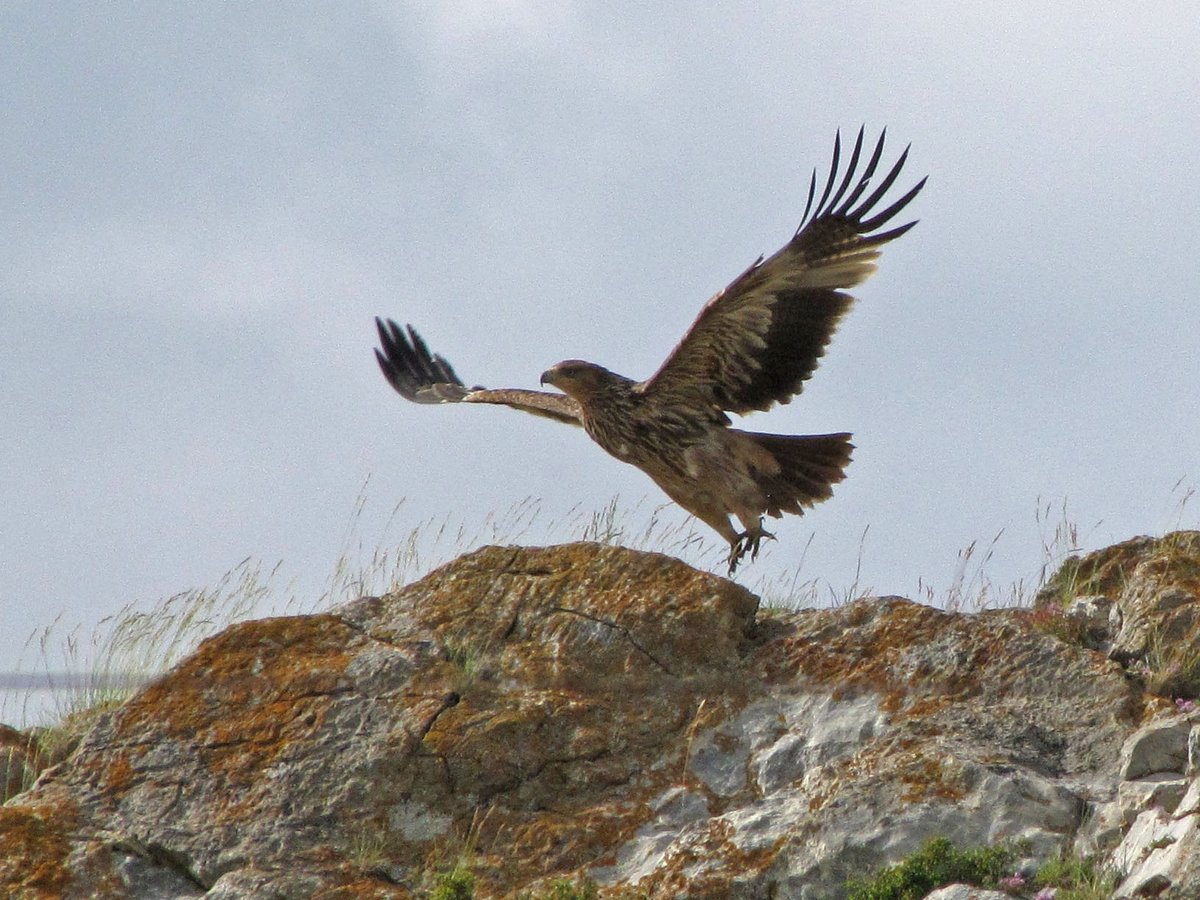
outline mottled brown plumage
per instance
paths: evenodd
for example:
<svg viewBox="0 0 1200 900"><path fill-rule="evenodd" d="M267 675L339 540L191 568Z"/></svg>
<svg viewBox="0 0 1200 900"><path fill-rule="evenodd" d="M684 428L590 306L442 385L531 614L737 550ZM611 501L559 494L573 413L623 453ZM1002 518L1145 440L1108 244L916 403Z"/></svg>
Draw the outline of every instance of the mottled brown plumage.
<svg viewBox="0 0 1200 900"><path fill-rule="evenodd" d="M540 381L558 388L563 394L515 389L466 388L443 357L432 354L414 329L376 319L382 348L375 353L386 378L403 397L418 403L466 402L504 405L582 427L608 453L643 470L676 502L717 531L730 544L729 573L748 551L754 557L763 538L773 537L761 527L763 515L797 514L832 495L832 485L842 480L853 448L848 433L802 436L762 434L733 428L727 413L744 414L791 401L814 371L839 322L854 300L842 291L865 280L874 270L881 246L909 230L915 222L879 232L923 188L925 178L881 212L873 210L895 181L906 161L907 149L877 185L871 186L885 145L882 133L865 167L858 173L864 138L860 129L848 164L840 175L841 137L835 141L832 165L820 199L814 204L817 183L814 171L802 224L790 241L772 257L759 259L707 304L685 336L652 377L639 383L582 360L566 360L544 372ZM745 530L734 529L729 516L736 516Z"/></svg>

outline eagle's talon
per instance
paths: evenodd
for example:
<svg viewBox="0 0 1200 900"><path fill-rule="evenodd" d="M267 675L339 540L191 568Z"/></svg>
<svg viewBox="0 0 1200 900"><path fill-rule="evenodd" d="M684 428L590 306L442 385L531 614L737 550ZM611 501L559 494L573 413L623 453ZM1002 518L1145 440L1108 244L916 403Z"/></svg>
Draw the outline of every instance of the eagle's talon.
<svg viewBox="0 0 1200 900"><path fill-rule="evenodd" d="M733 575L739 563L743 557L749 554L752 561L757 559L762 539L775 540L776 536L772 533L765 531L760 525L753 531L747 530L736 535L735 540L731 543L728 560L729 566L729 575Z"/></svg>
<svg viewBox="0 0 1200 900"><path fill-rule="evenodd" d="M762 539L776 540L776 536L772 533L767 532L760 527L750 542L751 555L751 559L755 560L759 552L760 546Z"/></svg>
<svg viewBox="0 0 1200 900"><path fill-rule="evenodd" d="M730 577L735 573L738 563L749 550L749 532L744 532L737 535L734 540L730 545L730 550L728 558L728 573Z"/></svg>

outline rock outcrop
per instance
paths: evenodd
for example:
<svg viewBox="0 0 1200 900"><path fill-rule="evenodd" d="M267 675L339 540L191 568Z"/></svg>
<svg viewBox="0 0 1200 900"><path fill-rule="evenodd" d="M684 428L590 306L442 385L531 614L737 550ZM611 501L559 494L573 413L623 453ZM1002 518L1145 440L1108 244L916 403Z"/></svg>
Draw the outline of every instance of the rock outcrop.
<svg viewBox="0 0 1200 900"><path fill-rule="evenodd" d="M664 556L590 544L538 549L488 547L459 559L395 594L360 600L326 614L245 622L223 632L100 721L70 757L0 809L0 895L30 897L422 897L437 872L464 861L476 877L476 896L520 896L562 877L586 876L615 897L844 898L848 882L898 860L938 835L964 846L1019 841L1033 860L1073 851L1098 853L1124 870L1118 896L1200 897L1198 727L1187 699L1149 691L1189 686L1186 654L1152 657L1165 641L1192 641L1200 541L1178 537L1165 564L1157 543L1129 552L1120 579L1090 578L1087 560L1070 562L1084 575L1051 587L1035 608L954 615L892 596L821 610L760 610L757 598L737 585ZM1158 659L1175 668L1170 681L1152 668Z"/></svg>
<svg viewBox="0 0 1200 900"><path fill-rule="evenodd" d="M1103 855L1111 867L1123 875L1113 896L1124 898L1148 896L1200 897L1200 723L1196 699L1200 692L1200 531L1179 531L1160 538L1138 537L1080 558L1070 558L1038 594L1034 616L1048 630L1074 639L1121 663L1150 696L1160 698L1156 717L1124 741L1118 790L1108 801L1095 804L1076 841L1079 850ZM1163 698L1173 698L1176 715L1160 704Z"/></svg>

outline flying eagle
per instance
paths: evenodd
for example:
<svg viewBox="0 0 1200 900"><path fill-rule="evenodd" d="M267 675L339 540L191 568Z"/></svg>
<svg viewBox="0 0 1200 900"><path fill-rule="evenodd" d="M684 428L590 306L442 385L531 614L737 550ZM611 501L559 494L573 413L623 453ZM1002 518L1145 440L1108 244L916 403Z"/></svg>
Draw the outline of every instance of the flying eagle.
<svg viewBox="0 0 1200 900"><path fill-rule="evenodd" d="M503 405L584 428L588 435L611 455L646 472L669 497L729 541L729 574L747 553L756 558L762 539L774 537L762 527L763 515L797 514L832 495L832 485L842 481L853 447L850 433L793 436L750 432L731 427L730 413L741 415L789 402L813 373L838 324L854 300L845 290L865 280L875 269L881 246L910 230L915 221L880 232L918 193L925 178L880 212L875 209L902 171L908 148L868 194L884 149L885 129L860 174L864 135L861 128L844 172L840 174L841 134L835 139L832 163L819 200L814 204L818 177L814 169L802 223L788 243L770 258L761 257L706 304L684 337L651 378L639 382L577 358L558 362L539 379L563 392L466 387L443 356L432 354L415 329L376 319L382 349L374 352L385 377L405 399L418 403L482 403ZM745 530L737 532L729 518L734 515Z"/></svg>

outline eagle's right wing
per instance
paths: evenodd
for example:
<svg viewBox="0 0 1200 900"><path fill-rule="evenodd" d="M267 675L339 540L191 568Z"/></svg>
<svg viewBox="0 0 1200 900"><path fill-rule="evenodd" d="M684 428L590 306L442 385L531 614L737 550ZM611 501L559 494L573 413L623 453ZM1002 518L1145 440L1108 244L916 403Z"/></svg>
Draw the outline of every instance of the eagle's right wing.
<svg viewBox="0 0 1200 900"><path fill-rule="evenodd" d="M860 130L844 173L840 173L841 138L835 140L832 165L821 196L814 206L817 182L814 170L802 224L790 241L772 256L759 259L707 304L685 336L654 376L634 389L665 404L718 409L744 414L790 401L814 372L840 320L854 300L847 292L872 274L882 246L909 231L915 221L882 230L923 188L925 178L881 211L877 207L900 174L908 155L907 148L885 176L870 190L885 145L882 132L864 169L858 170L864 147L864 130Z"/></svg>
<svg viewBox="0 0 1200 900"><path fill-rule="evenodd" d="M382 348L374 350L380 368L390 384L401 396L415 403L428 404L465 402L502 405L569 424L582 425L580 410L576 401L564 394L518 389L489 390L479 386L467 388L444 358L431 353L423 340L411 325L407 326L407 333L394 321L375 318Z"/></svg>

